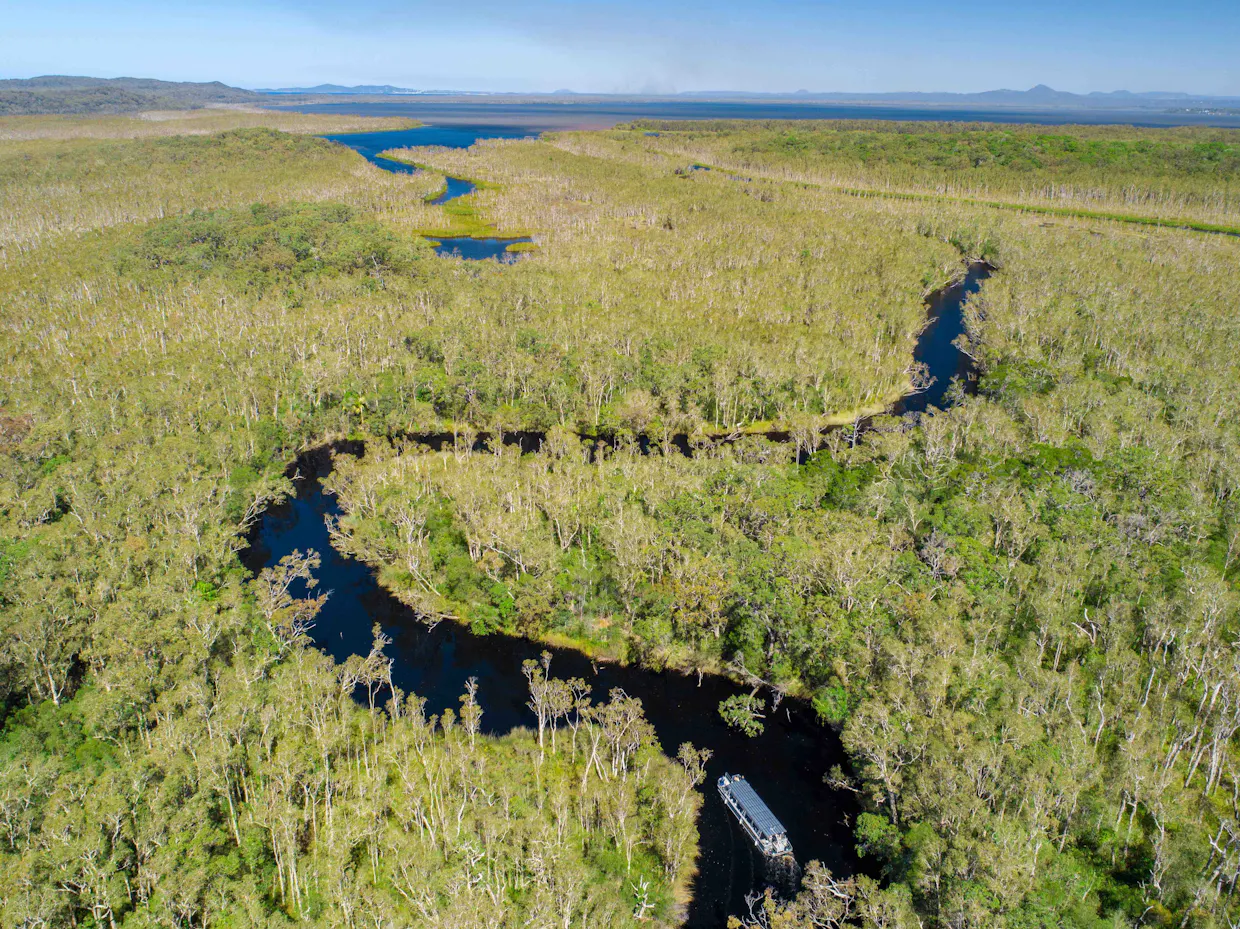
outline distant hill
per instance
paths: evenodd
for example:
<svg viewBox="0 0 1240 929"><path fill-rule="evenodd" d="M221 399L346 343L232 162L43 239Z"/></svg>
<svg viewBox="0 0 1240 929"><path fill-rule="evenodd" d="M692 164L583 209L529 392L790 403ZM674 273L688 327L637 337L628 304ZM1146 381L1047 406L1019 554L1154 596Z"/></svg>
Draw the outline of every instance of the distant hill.
<svg viewBox="0 0 1240 929"><path fill-rule="evenodd" d="M445 90L422 90L398 87L391 85L362 85L348 86L332 84L321 84L311 87L293 87L269 89L259 89L256 93L272 95L475 95L470 92Z"/></svg>
<svg viewBox="0 0 1240 929"><path fill-rule="evenodd" d="M264 95L444 96L518 97L530 100L552 97L573 97L582 100L611 99L688 99L704 101L783 101L884 105L979 107L1009 107L1031 109L1053 109L1158 110L1240 106L1240 98L1160 91L1138 93L1125 90L1080 94L1056 90L1042 83L1027 90L1002 89L973 93L929 92L817 92L801 89L794 92L761 92L737 90L690 91L670 94L620 94L580 93L565 89L547 93L481 92L407 88L391 85L355 85L321 84L316 86L263 89L256 92Z"/></svg>
<svg viewBox="0 0 1240 929"><path fill-rule="evenodd" d="M104 79L75 76L42 76L29 79L0 80L0 115L61 114L107 114L159 109L191 109L213 104L259 103L264 99L261 94L229 86L219 82L201 83L176 82L131 78Z"/></svg>

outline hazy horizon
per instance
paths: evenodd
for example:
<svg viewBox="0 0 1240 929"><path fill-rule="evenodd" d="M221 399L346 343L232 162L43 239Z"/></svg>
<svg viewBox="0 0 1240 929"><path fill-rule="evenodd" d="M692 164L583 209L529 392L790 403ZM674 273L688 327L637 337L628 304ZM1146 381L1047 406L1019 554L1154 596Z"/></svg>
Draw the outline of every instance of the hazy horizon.
<svg viewBox="0 0 1240 929"><path fill-rule="evenodd" d="M988 93L1025 93L1043 86L1060 93L1063 89L1040 82L1032 87L988 87L977 90L949 91L931 88L907 88L891 91L883 90L842 91L832 88L808 88L765 90L737 87L721 87L702 89L658 91L585 91L567 87L550 90L499 90L491 89L467 90L450 87L411 87L375 81L359 81L346 84L328 79L311 83L278 83L267 86L237 86L242 89L258 92L277 92L293 90L311 90L318 87L335 87L347 89L371 87L390 87L425 95L441 94L496 95L531 95L629 96L732 95L756 95L793 98L798 96L863 95L884 96L917 95L936 96L952 94L967 96ZM1082 96L1093 94L1180 95L1192 98L1216 97L1222 99L1238 99L1240 94L1208 94L1180 88L1158 88L1145 91L1132 91L1127 87L1067 92ZM121 75L123 79L134 75Z"/></svg>
<svg viewBox="0 0 1240 929"><path fill-rule="evenodd" d="M50 0L38 6L13 6L0 37L0 78L61 74L213 81L249 88L373 84L479 92L678 93L682 92L823 93L969 93L1047 85L1067 92L1179 92L1208 96L1240 96L1240 72L1234 51L1240 44L1240 5L1206 0L1190 0L1173 9L1152 0L1075 3L1053 0L1034 9L998 9L960 1L929 8L912 0L879 0L862 10L851 4L792 0L757 7L732 0L671 6L650 1L574 3L563 0L537 0L520 6L484 0L469 5L467 18L429 3L260 0L256 3L191 1L173 8L146 0L102 7L82 0Z"/></svg>

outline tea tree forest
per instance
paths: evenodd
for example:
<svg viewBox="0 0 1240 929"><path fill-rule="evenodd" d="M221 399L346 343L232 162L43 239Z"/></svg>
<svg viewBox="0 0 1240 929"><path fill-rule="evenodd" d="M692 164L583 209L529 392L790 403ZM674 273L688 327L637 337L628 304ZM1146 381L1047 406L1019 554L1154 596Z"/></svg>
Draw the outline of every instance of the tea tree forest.
<svg viewBox="0 0 1240 929"><path fill-rule="evenodd" d="M1240 426L1233 392L1240 369L1240 238L1213 230L1236 228L1240 133L1112 128L815 123L660 124L388 153L424 170L390 174L317 134L402 126L348 118L214 110L149 118L14 117L0 120L0 864L0 924L18 926L618 926L679 924L692 890L708 744L660 747L637 699L557 677L555 663L528 663L529 728L491 735L473 682L444 714L395 685L382 626L370 652L337 664L314 645L322 552L300 551L252 575L239 559L261 515L294 492L300 453L335 446L333 545L371 565L382 584L425 619L578 647L601 660L732 676L749 690L718 710L741 730L760 732L782 700L805 700L849 758L820 776L854 798L855 875L806 863L799 894L757 897L733 924L769 927L1228 927L1240 921L1240 783L1236 739L1240 724ZM922 416L886 412L929 377L912 359L930 295L982 260L993 270L967 304L961 345L979 376ZM507 263L436 257L429 243L445 235L532 236L535 245ZM477 183L469 197L432 206L447 174Z"/></svg>

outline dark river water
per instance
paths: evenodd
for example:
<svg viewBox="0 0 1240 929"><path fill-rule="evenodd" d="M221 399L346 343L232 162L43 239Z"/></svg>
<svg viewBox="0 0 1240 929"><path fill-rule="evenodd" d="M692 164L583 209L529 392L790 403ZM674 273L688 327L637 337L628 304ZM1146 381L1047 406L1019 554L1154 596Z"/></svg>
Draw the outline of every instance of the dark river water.
<svg viewBox="0 0 1240 929"><path fill-rule="evenodd" d="M465 179L447 176L445 191L429 202L433 205L441 205L457 198L469 195L476 189L476 185Z"/></svg>
<svg viewBox="0 0 1240 929"><path fill-rule="evenodd" d="M724 725L717 711L721 700L746 691L727 680L595 663L572 650L546 649L553 653L552 673L561 678L580 677L594 684L596 700L616 686L641 700L663 750L672 756L683 741L713 751L702 790L705 800L699 820L700 854L688 926L717 927L745 908L745 896L772 885L785 895L795 890L796 874L769 863L742 831L714 789L714 781L724 773L744 774L786 827L800 867L817 859L843 877L859 870L850 824L857 811L853 796L826 786L823 777L833 765L848 765L838 734L820 723L806 703L787 700L767 718L764 733L752 739ZM341 513L335 499L322 491L320 480L331 471L331 454L325 448L298 459L296 497L264 514L244 560L255 573L295 550L313 549L321 554L320 589L331 593L313 632L315 643L340 661L370 651L372 625L377 621L394 641L390 648L396 685L427 699L429 713L457 707L468 677L478 677L484 729L493 735L534 724L521 664L545 650L542 644L503 635L480 636L448 621L429 628L377 583L371 568L334 550L324 521ZM933 382L927 391L904 398L892 411L896 413L921 413L929 406L943 407L953 378L960 378L966 390L973 389L970 359L952 344L964 330L962 307L991 269L974 263L962 281L933 295L926 309L931 320L917 342L913 356L928 366ZM414 168L374 157L382 150L409 145L440 144L468 145L492 132L474 129L433 140L427 129L333 137L387 170L406 171ZM468 258L503 257L511 239L443 239L436 250ZM470 193L474 185L451 177L439 203ZM523 447L537 448L540 436L532 433L518 437ZM364 454L357 443L338 447L339 453Z"/></svg>
<svg viewBox="0 0 1240 929"><path fill-rule="evenodd" d="M724 725L717 711L720 700L745 691L723 678L690 676L601 664L571 650L547 649L553 653L552 673L561 678L580 677L594 683L596 700L616 686L641 699L664 752L671 754L685 741L712 750L699 825L701 853L688 926L716 927L745 906L745 896L770 885L787 894L795 887L795 876L770 865L738 826L713 787L723 772L745 775L785 826L800 866L815 858L843 876L860 868L849 826L857 811L852 796L824 785L823 777L833 765L848 766L838 734L819 723L808 705L787 700L767 718L763 734L751 739ZM480 636L448 621L431 629L378 585L369 566L338 553L331 545L324 518L340 514L336 499L322 492L320 481L332 467L328 450L303 455L297 464L297 497L265 513L245 557L246 566L256 573L296 549L320 552L320 589L331 593L313 631L315 642L339 661L370 651L372 623L379 622L393 641L390 652L396 684L427 699L429 713L457 707L467 678L477 676L486 732L497 734L533 724L521 662L538 656L545 646L523 639L499 635ZM951 343L963 330L962 305L990 270L976 263L962 282L933 296L927 310L934 318L917 343L915 358L928 364L935 382L927 392L907 398L893 412L920 413L929 405L940 406L953 376L972 384L968 360ZM521 434L522 447L537 447L537 434ZM363 454L363 448L357 444L339 448L342 453Z"/></svg>
<svg viewBox="0 0 1240 929"><path fill-rule="evenodd" d="M837 734L818 724L807 705L787 700L767 719L764 734L751 739L726 726L718 714L718 702L744 690L725 680L593 663L579 652L548 648L554 655L550 671L559 678L580 677L594 684L596 700L616 686L641 700L664 751L672 755L686 741L712 750L699 824L701 853L688 925L716 928L744 907L745 894L771 884L786 892L794 886L787 872L769 872L767 862L725 808L713 784L725 772L744 774L786 826L799 863L819 859L841 876L853 873L858 866L846 817L856 814L851 797L824 786L823 775L835 764L847 765ZM338 553L331 545L324 517L340 514L336 499L323 493L319 480L330 471L330 455L324 450L300 459L297 497L265 514L244 560L254 573L296 550L313 549L322 555L318 589L331 593L313 631L315 642L339 661L370 651L372 625L378 621L394 642L389 648L396 685L428 699L428 713L457 708L468 677L478 677L483 729L496 735L535 724L520 663L543 652L545 645L502 635L479 636L449 621L430 629L377 583L369 566Z"/></svg>
<svg viewBox="0 0 1240 929"><path fill-rule="evenodd" d="M954 285L938 291L929 298L927 310L930 321L920 336L914 350L914 360L926 364L933 380L928 390L902 398L892 409L894 414L921 413L931 406L941 409L948 405L946 401L953 379L959 379L961 388L967 393L975 392L976 384L972 359L955 346L954 341L966 332L963 308L968 297L980 290L981 282L992 273L989 266L981 262L970 265L966 277Z"/></svg>

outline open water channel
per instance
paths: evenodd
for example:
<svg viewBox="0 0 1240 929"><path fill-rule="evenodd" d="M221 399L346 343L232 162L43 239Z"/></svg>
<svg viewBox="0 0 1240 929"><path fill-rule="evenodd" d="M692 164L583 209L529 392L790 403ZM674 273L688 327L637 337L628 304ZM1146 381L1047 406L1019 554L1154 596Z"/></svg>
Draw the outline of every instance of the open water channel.
<svg viewBox="0 0 1240 929"><path fill-rule="evenodd" d="M725 772L744 775L785 825L799 865L818 859L842 877L859 869L850 824L857 811L852 795L825 785L824 776L834 764L848 767L838 734L818 721L811 707L800 701L786 700L767 718L764 733L751 739L724 724L717 710L722 699L748 691L728 680L596 663L579 653L505 635L480 636L448 621L431 628L379 585L370 567L333 549L325 520L341 515L337 500L322 491L321 480L331 470L331 450L321 449L302 456L295 465L297 496L263 515L244 561L256 573L296 550L314 549L322 555L319 590L331 592L313 630L315 643L339 661L370 651L372 625L377 622L394 641L389 650L396 686L426 698L428 713L457 708L468 677L478 678L484 730L495 735L534 724L521 664L545 650L553 652L551 671L557 678L580 677L593 684L597 701L616 687L641 700L663 750L672 756L683 741L713 751L703 789L705 800L699 819L700 853L687 925L718 928L728 915L744 911L746 896L771 884L785 894L795 889L796 874L768 862L744 834L715 791L715 780ZM951 378L969 375L968 359L952 343L963 329L962 305L988 271L976 264L963 281L936 294L927 307L933 320L918 342L914 358L927 364L936 380L929 391L903 400L896 411L916 413L942 402ZM370 155L355 144L357 136L337 138L371 157L394 144L373 137L410 134L369 134ZM365 454L361 444L347 443L335 447L335 453ZM436 144L423 137L395 144Z"/></svg>
<svg viewBox="0 0 1240 929"><path fill-rule="evenodd" d="M450 148L467 148L480 139L532 137L538 133L519 127L452 125L448 126L423 126L412 129L369 133L352 133L323 136L328 140L352 148L373 164L392 173L411 174L419 170L415 165L380 157L381 152L395 149L423 146L440 146ZM475 238L464 236L435 239L434 250L438 255L457 257L467 260L495 259L506 263L516 260L518 255L508 250L511 244L532 242L528 237L501 238L497 237ZM469 180L448 176L445 191L430 202L434 205L441 205L474 192L476 186Z"/></svg>

